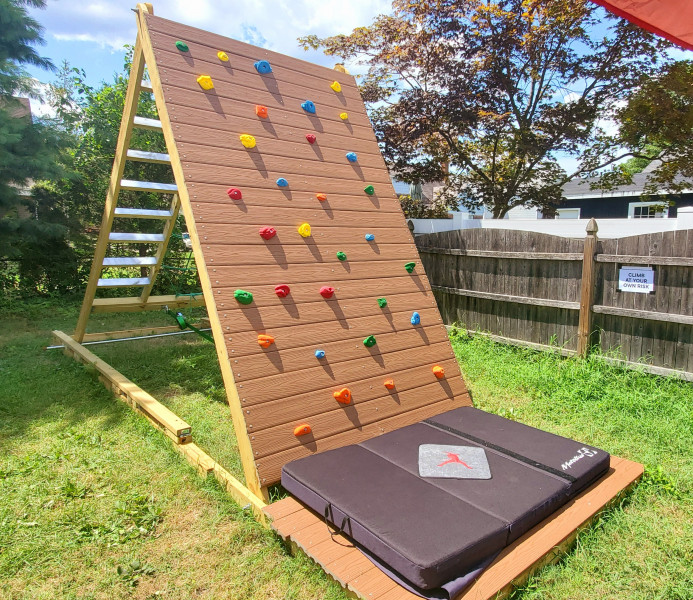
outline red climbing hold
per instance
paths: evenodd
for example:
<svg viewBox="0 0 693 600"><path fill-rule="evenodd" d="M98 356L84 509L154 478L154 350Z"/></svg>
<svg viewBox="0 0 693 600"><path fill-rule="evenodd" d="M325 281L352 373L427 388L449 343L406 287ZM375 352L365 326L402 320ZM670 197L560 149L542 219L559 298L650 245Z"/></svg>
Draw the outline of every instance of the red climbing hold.
<svg viewBox="0 0 693 600"><path fill-rule="evenodd" d="M435 377L439 379L443 379L445 375L444 369L442 366L436 365L432 368L432 372L434 373Z"/></svg>
<svg viewBox="0 0 693 600"><path fill-rule="evenodd" d="M312 430L309 424L304 423L297 426L294 430L294 435L298 437L299 436L305 435L310 434Z"/></svg>
<svg viewBox="0 0 693 600"><path fill-rule="evenodd" d="M387 379L386 381L385 379L384 385L386 388L386 389L390 390L394 389L395 385L394 380L392 379Z"/></svg>
<svg viewBox="0 0 693 600"><path fill-rule="evenodd" d="M259 234L263 239L268 240L275 236L277 232L275 228L268 226L267 226L260 228L259 233Z"/></svg>
<svg viewBox="0 0 693 600"><path fill-rule="evenodd" d="M258 337L258 343L261 347L265 348L269 348L274 342L275 341L273 337L269 335L263 334L259 334Z"/></svg>
<svg viewBox="0 0 693 600"><path fill-rule="evenodd" d="M315 143L317 138L316 137L314 134L306 134L306 138L307 140L310 144L314 144Z"/></svg>
<svg viewBox="0 0 693 600"><path fill-rule="evenodd" d="M233 200L240 200L242 199L242 195L241 190L237 188L232 187L227 190L227 192L228 196Z"/></svg>
<svg viewBox="0 0 693 600"><path fill-rule="evenodd" d="M351 391L347 388L342 388L341 390L333 392L333 397L339 402L343 404L349 404L351 400Z"/></svg>
<svg viewBox="0 0 693 600"><path fill-rule="evenodd" d="M262 118L267 118L268 116L268 110L266 106L260 105L256 105L255 109L256 115Z"/></svg>
<svg viewBox="0 0 693 600"><path fill-rule="evenodd" d="M278 297L283 298L289 295L290 291L290 289L288 285L284 284L280 284L274 287L275 292Z"/></svg>
<svg viewBox="0 0 693 600"><path fill-rule="evenodd" d="M327 286L322 286L319 291L320 295L327 299L331 298L333 295L335 290L333 287Z"/></svg>
<svg viewBox="0 0 693 600"><path fill-rule="evenodd" d="M317 194L316 195L317 199L322 202L327 200L327 195L323 193L319 193Z"/></svg>

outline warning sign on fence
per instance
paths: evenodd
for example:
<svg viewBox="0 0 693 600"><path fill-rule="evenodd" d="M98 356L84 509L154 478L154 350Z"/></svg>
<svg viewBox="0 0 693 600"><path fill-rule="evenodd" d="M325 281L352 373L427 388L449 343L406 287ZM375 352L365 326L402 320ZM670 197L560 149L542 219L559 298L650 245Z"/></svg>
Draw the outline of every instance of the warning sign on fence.
<svg viewBox="0 0 693 600"><path fill-rule="evenodd" d="M649 293L654 291L654 270L651 268L637 267L623 267L619 269L619 276L618 289L622 291L641 293Z"/></svg>

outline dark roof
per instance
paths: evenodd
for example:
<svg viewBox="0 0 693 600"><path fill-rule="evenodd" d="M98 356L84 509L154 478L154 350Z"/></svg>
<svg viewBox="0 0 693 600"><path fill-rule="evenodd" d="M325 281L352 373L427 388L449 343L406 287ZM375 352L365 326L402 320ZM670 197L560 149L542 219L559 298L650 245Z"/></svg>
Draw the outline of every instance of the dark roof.
<svg viewBox="0 0 693 600"><path fill-rule="evenodd" d="M587 179L577 178L570 181L563 186L563 193L565 198L573 200L588 198L601 198L624 197L639 196L643 194L644 188L650 173L646 172L643 172L633 175L633 184L618 186L611 190L591 189L589 184L597 181L596 177ZM693 191L693 180L690 184L691 191ZM666 194L666 189L661 191Z"/></svg>

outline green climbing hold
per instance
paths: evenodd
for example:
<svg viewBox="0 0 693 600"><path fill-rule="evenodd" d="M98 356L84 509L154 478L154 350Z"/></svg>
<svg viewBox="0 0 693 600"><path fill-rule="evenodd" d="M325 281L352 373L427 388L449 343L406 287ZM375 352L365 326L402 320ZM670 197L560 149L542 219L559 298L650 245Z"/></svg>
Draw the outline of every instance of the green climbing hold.
<svg viewBox="0 0 693 600"><path fill-rule="evenodd" d="M378 306L381 308L383 308L387 306L387 299L383 297L377 299Z"/></svg>
<svg viewBox="0 0 693 600"><path fill-rule="evenodd" d="M187 44L180 40L175 42L175 45L177 49L183 52L188 52L189 48Z"/></svg>
<svg viewBox="0 0 693 600"><path fill-rule="evenodd" d="M252 303L253 297L252 293L240 289L234 290L234 298L240 303L246 305Z"/></svg>
<svg viewBox="0 0 693 600"><path fill-rule="evenodd" d="M405 268L408 273L412 273L416 265L416 263L414 262L409 262L404 265Z"/></svg>
<svg viewBox="0 0 693 600"><path fill-rule="evenodd" d="M376 340L374 336L370 335L363 340L363 344L367 347L371 347L375 345L376 344Z"/></svg>
<svg viewBox="0 0 693 600"><path fill-rule="evenodd" d="M344 261L347 259L347 255L344 253L345 252L339 251L336 255L339 261Z"/></svg>
<svg viewBox="0 0 693 600"><path fill-rule="evenodd" d="M364 190L365 193L371 196L374 195L375 191L375 189L373 185L368 185Z"/></svg>

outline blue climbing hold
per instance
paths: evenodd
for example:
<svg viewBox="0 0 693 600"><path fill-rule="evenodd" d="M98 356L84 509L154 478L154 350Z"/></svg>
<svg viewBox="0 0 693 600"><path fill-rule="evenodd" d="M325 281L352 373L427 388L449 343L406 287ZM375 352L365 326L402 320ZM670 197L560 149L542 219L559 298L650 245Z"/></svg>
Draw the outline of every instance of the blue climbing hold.
<svg viewBox="0 0 693 600"><path fill-rule="evenodd" d="M315 104L311 101L309 100L305 100L301 105L304 111L308 112L309 113L314 114L316 113L316 109Z"/></svg>
<svg viewBox="0 0 693 600"><path fill-rule="evenodd" d="M325 351L320 349L319 349L315 351L315 356L317 359L321 359L325 358Z"/></svg>
<svg viewBox="0 0 693 600"><path fill-rule="evenodd" d="M366 242L367 241L374 241L375 237L374 234L369 233L365 235Z"/></svg>
<svg viewBox="0 0 693 600"><path fill-rule="evenodd" d="M347 160L350 162L357 162L357 154L354 152L348 152L346 155Z"/></svg>
<svg viewBox="0 0 693 600"><path fill-rule="evenodd" d="M261 60L254 63L254 65L258 73L263 74L271 73L272 69L270 63L265 60Z"/></svg>
<svg viewBox="0 0 693 600"><path fill-rule="evenodd" d="M288 185L288 181L284 178L280 178L276 180L276 182L277 186L282 187L287 187Z"/></svg>
<svg viewBox="0 0 693 600"><path fill-rule="evenodd" d="M413 312L412 316L410 321L412 325L419 325L421 321L421 318L418 312Z"/></svg>

